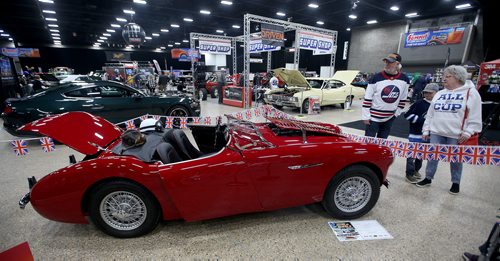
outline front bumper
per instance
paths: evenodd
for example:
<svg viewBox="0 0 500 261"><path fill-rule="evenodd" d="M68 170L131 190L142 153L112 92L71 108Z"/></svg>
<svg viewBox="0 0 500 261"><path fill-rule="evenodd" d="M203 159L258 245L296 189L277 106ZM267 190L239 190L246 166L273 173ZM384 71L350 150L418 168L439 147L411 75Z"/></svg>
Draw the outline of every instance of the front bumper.
<svg viewBox="0 0 500 261"><path fill-rule="evenodd" d="M264 100L267 104L269 104L279 106L295 107L300 108L300 104L298 100L294 97L290 97L281 95L271 94L265 95Z"/></svg>
<svg viewBox="0 0 500 261"><path fill-rule="evenodd" d="M31 190L33 187L37 182L36 178L34 176L30 178L28 178L28 181L30 192L26 193L18 202L20 209L24 209L26 205L30 202L30 198Z"/></svg>

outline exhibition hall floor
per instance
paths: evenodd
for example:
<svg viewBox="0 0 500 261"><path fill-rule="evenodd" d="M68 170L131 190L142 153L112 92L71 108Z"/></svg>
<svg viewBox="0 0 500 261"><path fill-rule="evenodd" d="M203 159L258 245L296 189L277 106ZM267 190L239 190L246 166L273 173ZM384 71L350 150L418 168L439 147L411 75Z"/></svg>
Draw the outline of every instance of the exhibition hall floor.
<svg viewBox="0 0 500 261"><path fill-rule="evenodd" d="M500 167L464 165L460 193L455 196L448 193L451 183L448 163L441 163L432 185L426 188L418 188L406 181L404 173L406 160L398 157L389 170L388 178L391 183L389 188L382 187L379 200L373 210L358 220L376 220L392 235L394 239L339 242L326 222L335 221L317 204L263 213L246 214L192 223L177 221L162 222L153 232L143 237L131 239L117 239L106 235L91 225L66 224L47 220L35 212L29 203L24 211L18 208L18 201L28 190L27 177L34 176L39 179L50 172L68 165L68 154L75 154L78 160L82 159L82 155L62 145L57 145L54 153L43 153L36 141L29 141L29 155L20 157L16 156L7 142L0 142L0 252L27 241L35 258L43 260L149 259L231 260L235 259L252 260L287 259L318 260L460 260L464 251L478 253L477 247L485 241L495 221L495 216L500 205ZM350 112L337 107L325 108L319 115L309 116L305 119L338 124L359 120L361 113L361 101L355 101ZM202 116L213 116L241 111L241 109L217 104L216 99L202 102ZM1 129L0 140L8 140L14 138ZM346 133L363 134L360 130L342 127ZM286 113L297 115L297 111L285 109Z"/></svg>

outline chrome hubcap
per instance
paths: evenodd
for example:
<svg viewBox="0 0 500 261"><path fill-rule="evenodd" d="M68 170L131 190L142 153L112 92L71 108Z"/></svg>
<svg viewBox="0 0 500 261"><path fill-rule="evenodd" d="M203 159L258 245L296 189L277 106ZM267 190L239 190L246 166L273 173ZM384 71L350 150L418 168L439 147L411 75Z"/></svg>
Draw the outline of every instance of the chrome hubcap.
<svg viewBox="0 0 500 261"><path fill-rule="evenodd" d="M107 195L101 202L99 210L102 218L106 224L118 230L132 230L137 228L145 222L147 215L147 211L145 203L136 195L132 193L124 191L117 191Z"/></svg>
<svg viewBox="0 0 500 261"><path fill-rule="evenodd" d="M188 114L184 109L180 108L175 108L175 109L171 111L170 116L172 116L187 117L188 115Z"/></svg>
<svg viewBox="0 0 500 261"><path fill-rule="evenodd" d="M361 177L351 177L343 181L337 188L334 195L334 201L336 206L341 210L345 212L354 212L358 211L368 204L372 194L372 189L370 183L365 178Z"/></svg>

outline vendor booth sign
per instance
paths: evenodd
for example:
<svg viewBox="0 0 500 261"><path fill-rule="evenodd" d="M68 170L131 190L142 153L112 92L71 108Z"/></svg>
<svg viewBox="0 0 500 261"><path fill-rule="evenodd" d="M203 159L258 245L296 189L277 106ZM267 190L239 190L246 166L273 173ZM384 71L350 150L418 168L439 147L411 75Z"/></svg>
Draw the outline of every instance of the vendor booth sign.
<svg viewBox="0 0 500 261"><path fill-rule="evenodd" d="M304 31L299 31L299 48L302 49L313 50L315 54L331 54L335 52L334 43L334 37L330 35L327 35L314 32Z"/></svg>
<svg viewBox="0 0 500 261"><path fill-rule="evenodd" d="M201 58L200 53L196 50L192 50L188 48L173 48L172 50L171 48L171 53L172 59L178 59L178 61L183 62L191 62L191 58L193 58L195 62L196 61Z"/></svg>
<svg viewBox="0 0 500 261"><path fill-rule="evenodd" d="M201 54L214 54L231 55L231 41L229 40L217 39L212 39L200 38L199 41L199 50Z"/></svg>
<svg viewBox="0 0 500 261"><path fill-rule="evenodd" d="M25 57L36 58L40 58L40 53L38 48L3 48L1 49L2 53L6 56L13 57Z"/></svg>
<svg viewBox="0 0 500 261"><path fill-rule="evenodd" d="M284 46L284 27L282 26L274 25L263 23L261 23L261 32L262 42L267 45L278 46Z"/></svg>
<svg viewBox="0 0 500 261"><path fill-rule="evenodd" d="M427 46L442 45L453 44L457 44L461 43L464 33L465 27L453 27L449 28L445 28L434 31L431 30L406 33L404 48L410 47Z"/></svg>
<svg viewBox="0 0 500 261"><path fill-rule="evenodd" d="M276 46L264 44L260 38L256 38L258 39L252 39L250 42L250 53L256 53L272 51L276 51L281 50L281 47L280 46Z"/></svg>

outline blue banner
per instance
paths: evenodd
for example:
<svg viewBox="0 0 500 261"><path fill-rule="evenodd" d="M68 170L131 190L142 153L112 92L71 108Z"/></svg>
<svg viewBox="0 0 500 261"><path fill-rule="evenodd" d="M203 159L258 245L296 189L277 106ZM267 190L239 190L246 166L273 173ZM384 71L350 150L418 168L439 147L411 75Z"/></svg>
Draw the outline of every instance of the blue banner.
<svg viewBox="0 0 500 261"><path fill-rule="evenodd" d="M450 28L444 28L439 30L431 31L432 30L414 32L410 33L406 33L404 48L410 47L427 46L443 45L452 44L456 44L461 43L464 33L464 27L452 27Z"/></svg>

